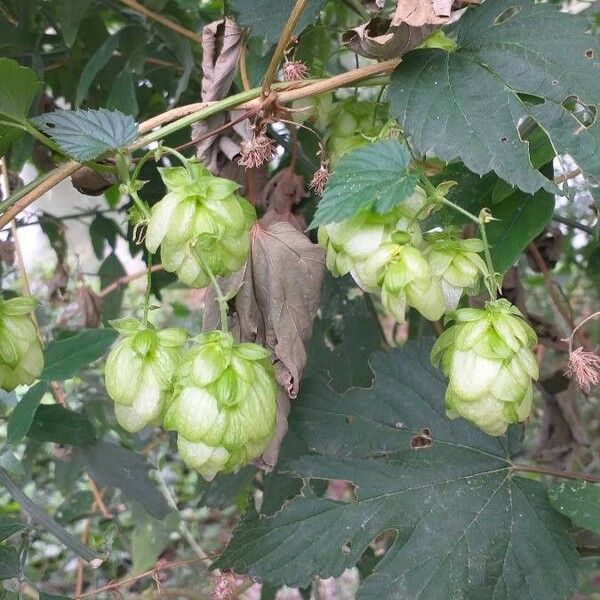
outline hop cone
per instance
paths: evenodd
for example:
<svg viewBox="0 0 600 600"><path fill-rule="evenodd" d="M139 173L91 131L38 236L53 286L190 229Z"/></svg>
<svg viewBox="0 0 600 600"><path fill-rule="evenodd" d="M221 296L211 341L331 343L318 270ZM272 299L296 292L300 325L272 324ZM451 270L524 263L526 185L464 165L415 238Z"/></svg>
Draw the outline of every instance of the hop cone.
<svg viewBox="0 0 600 600"><path fill-rule="evenodd" d="M455 239L449 238L443 234L431 234L430 241L423 251L430 265L433 276L440 281L441 287L444 297L447 311L456 309L464 291L474 290L479 282L482 275L485 275L488 271L484 261L478 254L485 249L482 240L476 238L468 239Z"/></svg>
<svg viewBox="0 0 600 600"><path fill-rule="evenodd" d="M7 300L0 298L0 387L10 392L20 385L28 385L34 382L43 370L43 358L42 349L31 314L37 306L37 301L31 297L17 297Z"/></svg>
<svg viewBox="0 0 600 600"><path fill-rule="evenodd" d="M383 279L381 287L381 299L383 304L398 322L404 321L406 306L412 306L428 319L434 321L440 319L445 310L445 304L440 284L438 280L432 276L430 266L420 250L409 244L390 244L383 248L366 263L365 270L370 271L376 271L379 267L378 263L383 264Z"/></svg>
<svg viewBox="0 0 600 600"><path fill-rule="evenodd" d="M415 223L411 224L415 215L425 206L427 199L423 191L418 187L412 197L389 212L380 214L367 210L363 211L344 221L320 226L318 232L319 243L326 251L326 266L335 277L351 273L359 286L366 291L378 291L378 280L381 274L361 268L365 262L386 244L392 241L392 236L396 233L408 234L407 239L414 244L420 244L422 240L419 226Z"/></svg>
<svg viewBox="0 0 600 600"><path fill-rule="evenodd" d="M445 399L447 414L452 418L462 416L490 435L501 435L506 431L508 424L524 421L531 411L533 379L539 378L538 366L531 349L537 342L536 334L523 318L518 309L505 300L501 299L486 304L484 309L465 308L455 311L452 318L457 322L440 336L432 349L431 357L433 364L440 364L444 374L450 379Z"/></svg>
<svg viewBox="0 0 600 600"><path fill-rule="evenodd" d="M249 246L249 231L256 218L255 211L249 202L235 194L238 184L232 181L213 176L207 169L198 163L189 163L188 168L178 167L159 169L167 190L167 195L152 208L146 236L146 245L149 251L154 253L161 245L161 260L165 270L176 273L181 281L192 287L206 287L210 281L205 265L216 275L226 276L240 269L247 257Z"/></svg>
<svg viewBox="0 0 600 600"><path fill-rule="evenodd" d="M115 412L118 421L123 428L131 432L135 432L150 424L158 424L172 396L172 377L181 360L183 345L187 339L187 333L180 329L167 329L158 331L149 326L145 326L138 320L129 318L112 321L112 326L120 332L121 336L109 354L105 369L105 383L108 394L115 402Z"/></svg>
<svg viewBox="0 0 600 600"><path fill-rule="evenodd" d="M174 399L166 414L164 427L178 431L178 450L184 461L208 480L212 480L219 471L234 471L261 455L267 447L274 432L276 415L277 386L268 351L256 344L235 342L231 334L215 331L199 335L195 347L189 351L176 375L176 391Z"/></svg>
<svg viewBox="0 0 600 600"><path fill-rule="evenodd" d="M328 124L329 133L326 143L326 148L334 166L341 157L351 151L366 145L369 141L369 137L373 138L379 135L383 125L383 121L374 117L376 107L374 103L366 101L357 101L353 98L348 98L334 104Z"/></svg>

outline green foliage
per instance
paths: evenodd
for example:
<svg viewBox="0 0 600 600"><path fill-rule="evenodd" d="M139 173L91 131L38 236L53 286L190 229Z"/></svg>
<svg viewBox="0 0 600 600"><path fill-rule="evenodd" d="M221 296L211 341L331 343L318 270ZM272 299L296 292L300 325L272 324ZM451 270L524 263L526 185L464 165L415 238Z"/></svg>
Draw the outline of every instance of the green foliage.
<svg viewBox="0 0 600 600"><path fill-rule="evenodd" d="M160 520L164 519L171 509L153 484L149 481L148 474L152 467L142 456L110 442L100 440L90 445L76 449L76 454L99 485L119 488L125 498L140 503L150 515Z"/></svg>
<svg viewBox="0 0 600 600"><path fill-rule="evenodd" d="M0 58L0 79L5 82L0 93L0 114L3 118L22 124L26 122L27 113L36 95L41 87L41 83L31 69L21 66L16 62L12 60L4 58ZM10 85L5 84L10 81Z"/></svg>
<svg viewBox="0 0 600 600"><path fill-rule="evenodd" d="M7 426L7 443L14 444L20 442L29 430L36 414L39 405L44 395L48 389L48 381L40 381L26 392L10 415Z"/></svg>
<svg viewBox="0 0 600 600"><path fill-rule="evenodd" d="M548 496L551 504L557 511L567 516L575 525L587 529L596 533L600 533L600 514L598 510L600 503L600 486L584 481L564 481L548 488Z"/></svg>
<svg viewBox="0 0 600 600"><path fill-rule="evenodd" d="M250 3L245 0L231 0L227 3L235 13L239 24L250 28L251 36L264 38L269 46L276 43L289 15L295 4L295 0L279 0L275 9L270 0L256 0ZM309 0L299 20L295 30L296 35L316 19L326 0Z"/></svg>
<svg viewBox="0 0 600 600"><path fill-rule="evenodd" d="M357 149L344 156L333 172L310 227L342 221L363 210L370 210L380 213L386 213L411 196L415 190L419 174L407 172L410 155L405 145L393 140L382 140Z"/></svg>
<svg viewBox="0 0 600 600"><path fill-rule="evenodd" d="M503 179L531 194L543 186L551 191L555 188L531 165L527 145L519 136L520 120L526 118L540 124L551 140L556 152L573 154L584 172L597 181L600 177L596 152L600 128L597 122L582 124L587 116L567 102L575 96L584 107L593 104L600 93L599 63L600 45L589 33L586 19L558 12L555 7L525 1L497 0L467 12L454 28L458 49L450 54L438 49L417 51L405 56L393 75L390 90L391 111L418 151L432 153L445 161L460 158L470 170L481 175L493 170ZM553 31L552 35L540 35L540 31Z"/></svg>
<svg viewBox="0 0 600 600"><path fill-rule="evenodd" d="M25 525L21 522L11 518L0 518L0 542L3 542L14 534L25 529Z"/></svg>
<svg viewBox="0 0 600 600"><path fill-rule="evenodd" d="M133 118L118 111L111 111L104 109L95 110L57 111L32 120L41 130L50 135L53 139L66 154L79 161L91 160L111 150L117 150L131 143L137 136L137 128Z"/></svg>
<svg viewBox="0 0 600 600"><path fill-rule="evenodd" d="M0 580L5 579L9 579L13 577L17 577L19 573L19 554L16 548L0 545Z"/></svg>
<svg viewBox="0 0 600 600"><path fill-rule="evenodd" d="M70 378L77 374L83 369L103 356L119 335L114 329L91 329L81 331L64 339L56 340L48 344L44 352L45 367L41 375L41 379L62 381Z"/></svg>
<svg viewBox="0 0 600 600"><path fill-rule="evenodd" d="M396 531L396 538L371 577L365 581L357 598L393 599L401 588L407 597L437 600L442 597L489 598L499 589L507 599L521 597L523 578L528 578L531 598L566 598L575 585L578 559L572 542L567 535L564 520L553 511L540 484L512 475L509 458L518 450L516 429L506 438L490 438L461 421L447 421L442 410L444 383L428 362L429 344L412 344L373 358L375 387L338 396L318 380L305 383L302 397L295 403L289 427L303 442L303 451L285 461L283 468L305 478L348 480L356 484L356 500L345 503L317 497L307 488L272 518L250 512L216 565L277 584L307 586L314 576L328 577L338 575L346 568L355 564L374 538L387 529ZM430 438L431 445L417 443Z"/></svg>
<svg viewBox="0 0 600 600"><path fill-rule="evenodd" d="M37 409L34 419L27 434L30 438L40 442L52 442L60 444L67 444L77 446L85 446L94 442L96 436L94 428L87 418L81 414L67 409L59 405L40 405Z"/></svg>

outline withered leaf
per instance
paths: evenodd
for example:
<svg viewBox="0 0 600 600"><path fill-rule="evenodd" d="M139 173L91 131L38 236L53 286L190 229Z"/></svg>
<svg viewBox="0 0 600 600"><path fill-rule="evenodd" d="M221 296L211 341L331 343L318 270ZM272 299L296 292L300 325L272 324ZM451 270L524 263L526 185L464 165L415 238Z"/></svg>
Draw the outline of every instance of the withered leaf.
<svg viewBox="0 0 600 600"><path fill-rule="evenodd" d="M76 190L83 194L91 196L97 196L102 195L108 189L115 184L117 180L115 175L111 173L99 173L88 167L84 166L71 176L72 184Z"/></svg>
<svg viewBox="0 0 600 600"><path fill-rule="evenodd" d="M67 305L59 319L58 324L60 328L77 329L83 329L98 328L102 322L101 317L102 315L100 298L87 286L85 285L78 288L73 302Z"/></svg>
<svg viewBox="0 0 600 600"><path fill-rule="evenodd" d="M398 0L396 8L391 18L375 17L368 22L345 32L342 37L342 42L355 52L370 59L388 59L402 56L415 48L440 25L447 22L452 13L453 8L458 8L466 3L462 0ZM467 0L467 3L476 3L472 0Z"/></svg>
<svg viewBox="0 0 600 600"><path fill-rule="evenodd" d="M305 190L304 183L304 178L293 171L292 167L286 167L277 173L268 183L265 187L263 197L263 205L267 210L261 221L263 228L275 222L286 221L290 222L294 227L300 231L306 230L306 224L302 218L292 212L294 207L304 198L308 196Z"/></svg>
<svg viewBox="0 0 600 600"><path fill-rule="evenodd" d="M0 241L0 261L4 263L9 266L13 266L15 259L15 246L13 241L9 239Z"/></svg>
<svg viewBox="0 0 600 600"><path fill-rule="evenodd" d="M202 67L203 75L201 93L201 98L203 102L215 101L225 98L229 93L236 70L239 58L243 32L232 20L227 18L204 26L202 36L203 56ZM249 122L246 120L232 127L228 134L219 134L200 141L197 145L197 157L214 173L219 173L219 153L225 154L230 161L240 152L239 141L250 137ZM224 124L229 118L234 119L238 117L239 113L221 113L194 125L192 129L192 139L199 138Z"/></svg>

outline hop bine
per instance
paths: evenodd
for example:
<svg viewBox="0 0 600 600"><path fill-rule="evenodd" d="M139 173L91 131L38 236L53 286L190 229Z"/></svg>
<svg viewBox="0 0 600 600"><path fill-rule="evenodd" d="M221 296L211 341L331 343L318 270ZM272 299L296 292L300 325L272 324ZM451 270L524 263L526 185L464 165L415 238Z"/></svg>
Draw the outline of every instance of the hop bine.
<svg viewBox="0 0 600 600"><path fill-rule="evenodd" d="M172 377L181 360L183 346L189 335L182 329L155 330L152 326L146 326L136 319L124 318L110 323L122 335L108 356L105 369L105 383L108 394L115 402L115 410L117 421L126 431L135 432L148 425L159 424L172 396Z"/></svg>
<svg viewBox="0 0 600 600"><path fill-rule="evenodd" d="M178 432L178 451L185 463L200 473L206 480L211 480L221 471L230 472L238 469L261 455L268 445L275 430L277 386L268 351L263 347L250 343L237 343L231 334L213 330L196 338L194 346L186 355L176 374L176 386L174 400L166 413L164 427Z"/></svg>
<svg viewBox="0 0 600 600"><path fill-rule="evenodd" d="M0 387L7 391L11 391L20 385L29 385L34 382L41 373L43 368L43 357L41 344L31 315L37 306L37 299L27 296L7 300L0 298Z"/></svg>
<svg viewBox="0 0 600 600"><path fill-rule="evenodd" d="M531 349L537 342L536 334L523 318L519 310L504 299L488 302L484 309L465 308L457 310L448 317L456 322L438 338L432 350L431 358L434 365L441 364L442 370L449 380L445 401L448 416L452 418L462 416L490 435L502 435L506 431L508 424L524 421L531 411L533 383L539 376L538 364Z"/></svg>

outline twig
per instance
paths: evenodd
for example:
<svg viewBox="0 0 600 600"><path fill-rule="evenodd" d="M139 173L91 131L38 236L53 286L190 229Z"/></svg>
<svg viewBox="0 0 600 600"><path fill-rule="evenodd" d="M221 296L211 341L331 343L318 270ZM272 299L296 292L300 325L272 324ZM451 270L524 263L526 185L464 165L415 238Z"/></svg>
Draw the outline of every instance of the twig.
<svg viewBox="0 0 600 600"><path fill-rule="evenodd" d="M194 32L151 10L145 7L135 0L120 0L120 2L126 5L135 11L159 23L172 30L197 43L201 45L202 43L202 36L199 34Z"/></svg>
<svg viewBox="0 0 600 600"><path fill-rule="evenodd" d="M303 10L306 6L309 0L297 0L284 27L273 55L267 69L263 80L262 91L264 96L268 96L279 65L286 49L293 34L294 30Z"/></svg>
<svg viewBox="0 0 600 600"><path fill-rule="evenodd" d="M6 488L9 493L22 508L33 520L38 522L67 547L87 562L94 568L99 567L103 561L99 555L88 547L84 545L76 538L68 532L58 523L49 516L44 513L39 506L32 501L19 487L2 467L0 467L0 485Z"/></svg>
<svg viewBox="0 0 600 600"><path fill-rule="evenodd" d="M574 330L575 326L570 314L565 308L555 289L555 283L551 275L543 257L539 251L535 244L531 243L527 249L543 276L555 310L568 326L570 330ZM583 346L587 344L587 341L580 333L580 340Z"/></svg>
<svg viewBox="0 0 600 600"><path fill-rule="evenodd" d="M56 402L62 406L66 406L66 398L63 390L60 384L53 380L50 384L50 390Z"/></svg>
<svg viewBox="0 0 600 600"><path fill-rule="evenodd" d="M242 83L243 88L246 92L251 89L247 66L247 46L249 38L249 32L247 28L244 32L244 34L241 45L239 62L240 72L240 76Z"/></svg>
<svg viewBox="0 0 600 600"><path fill-rule="evenodd" d="M582 174L582 170L578 168L559 176L554 178L554 183L557 184L563 183L578 176Z"/></svg>
<svg viewBox="0 0 600 600"><path fill-rule="evenodd" d="M560 478L579 480L583 480L592 483L600 483L600 477L585 473L568 471L547 467L518 464L513 464L511 467L513 471L522 472L528 472L542 474Z"/></svg>
<svg viewBox="0 0 600 600"><path fill-rule="evenodd" d="M559 215L553 215L553 221L559 222L569 227L581 230L590 235L594 235L594 230L588 226Z"/></svg>
<svg viewBox="0 0 600 600"><path fill-rule="evenodd" d="M142 277L147 276L148 270L144 269L145 270L129 275L121 276L110 284L98 292L97 296L101 298L105 297L119 288L124 286L133 281ZM155 272L163 270L162 264L152 265L151 272Z"/></svg>
<svg viewBox="0 0 600 600"><path fill-rule="evenodd" d="M95 504L103 518L108 519L114 518L113 516L108 510L106 506L102 497L103 493L98 489L97 485L92 477L88 474L88 483L91 490L94 498Z"/></svg>
<svg viewBox="0 0 600 600"><path fill-rule="evenodd" d="M80 558L78 562L76 578L75 592L75 596L78 596L82 593L84 584L84 561ZM98 503L94 500L91 507L91 514L86 521L81 537L81 541L84 545L88 543L93 520L93 514L95 511Z"/></svg>
<svg viewBox="0 0 600 600"><path fill-rule="evenodd" d="M80 595L81 596L76 596L75 600L95 596L104 592L120 588L150 576L157 572L201 562L206 559L201 559L197 557L195 558L171 562L159 562L153 568L136 575L120 580L114 581L104 586L95 589Z"/></svg>
<svg viewBox="0 0 600 600"><path fill-rule="evenodd" d="M164 137L220 112L234 108L243 110L260 108L262 100L257 100L261 93L261 88L255 88L217 102L191 104L168 111L140 124L139 133L153 132L140 138L127 149L131 151L141 148ZM398 58L352 70L327 79L313 81L294 82L292 90L289 83L275 84L274 88L284 89L278 96L278 102L285 103L320 94L337 88L351 85L357 82L390 72L401 62ZM27 185L21 194L14 195L3 204L5 211L0 218L0 229L41 196L59 183L79 170L83 165L75 161L70 161L41 176L35 183ZM381 80L377 79L366 83L381 84ZM162 126L157 132L152 130Z"/></svg>

